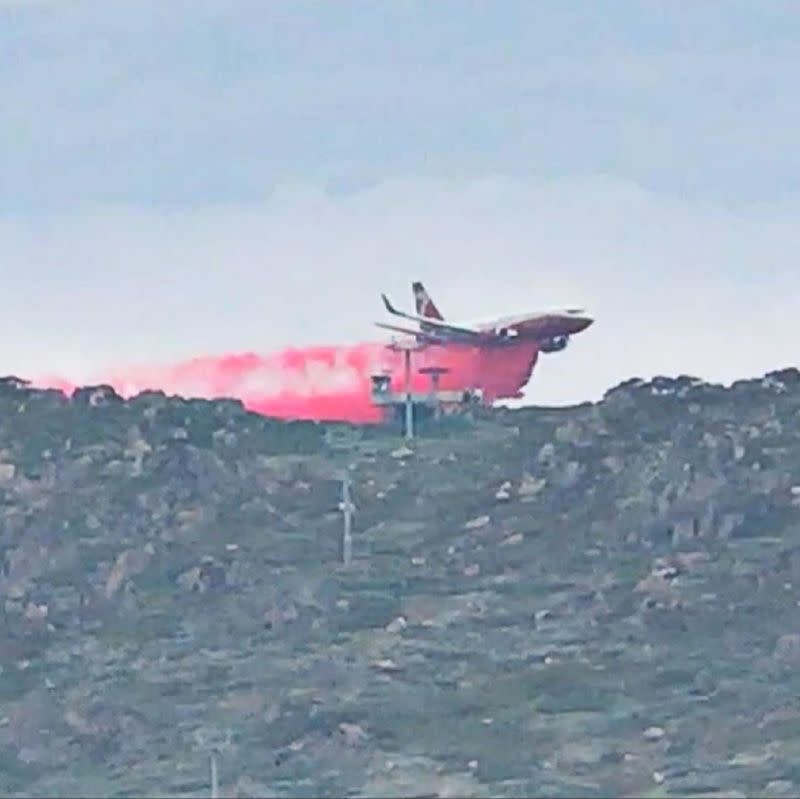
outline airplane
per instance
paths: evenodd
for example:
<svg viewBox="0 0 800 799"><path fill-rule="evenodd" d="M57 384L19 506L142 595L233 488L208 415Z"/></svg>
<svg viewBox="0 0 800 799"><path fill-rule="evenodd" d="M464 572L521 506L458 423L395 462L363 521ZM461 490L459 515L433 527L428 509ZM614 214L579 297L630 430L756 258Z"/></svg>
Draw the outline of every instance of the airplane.
<svg viewBox="0 0 800 799"><path fill-rule="evenodd" d="M533 312L468 323L457 323L447 322L421 282L416 280L412 285L416 314L399 311L384 294L380 295L389 314L418 323L418 330L387 323L375 322L377 327L412 336L421 344L434 345L458 344L481 347L492 347L534 341L539 351L546 353L558 352L566 348L571 336L588 328L595 321L582 309L569 309Z"/></svg>

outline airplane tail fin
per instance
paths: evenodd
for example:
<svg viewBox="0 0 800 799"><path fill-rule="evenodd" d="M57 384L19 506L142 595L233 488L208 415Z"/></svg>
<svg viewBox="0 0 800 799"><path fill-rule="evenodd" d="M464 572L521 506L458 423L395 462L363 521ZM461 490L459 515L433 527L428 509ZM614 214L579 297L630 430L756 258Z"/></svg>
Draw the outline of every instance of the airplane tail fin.
<svg viewBox="0 0 800 799"><path fill-rule="evenodd" d="M439 320L443 320L443 316L430 297L422 282L417 281L412 283L412 291L414 296L416 311L418 316Z"/></svg>

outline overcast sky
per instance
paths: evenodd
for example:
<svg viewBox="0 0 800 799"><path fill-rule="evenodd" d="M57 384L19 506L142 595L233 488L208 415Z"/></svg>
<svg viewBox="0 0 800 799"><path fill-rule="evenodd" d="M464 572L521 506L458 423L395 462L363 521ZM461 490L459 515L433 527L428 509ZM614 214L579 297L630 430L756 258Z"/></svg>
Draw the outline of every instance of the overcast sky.
<svg viewBox="0 0 800 799"><path fill-rule="evenodd" d="M422 279L446 316L458 319L584 302L598 320L563 353L543 358L526 393L531 402L565 402L593 398L626 377L687 373L724 382L796 363L800 336L798 188L800 181L800 6L795 2L605 2L508 0L416 2L142 0L0 1L0 271L7 300L0 324L0 372L64 371L77 375L99 368L241 350L269 351L287 344L344 343L381 335L370 324L381 317L380 290L410 305L410 280Z"/></svg>

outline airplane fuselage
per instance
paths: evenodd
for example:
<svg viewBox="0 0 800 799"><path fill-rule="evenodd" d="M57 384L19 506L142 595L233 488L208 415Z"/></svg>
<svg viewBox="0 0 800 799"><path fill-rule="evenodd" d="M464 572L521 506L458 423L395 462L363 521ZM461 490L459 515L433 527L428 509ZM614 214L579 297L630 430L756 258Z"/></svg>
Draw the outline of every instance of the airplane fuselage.
<svg viewBox="0 0 800 799"><path fill-rule="evenodd" d="M581 332L591 325L593 320L579 311L571 312L558 311L551 314L540 312L516 314L469 322L456 322L456 326L475 330L484 335L487 340L497 339L499 341L512 338L516 340L534 337L538 340L549 337L568 336ZM438 331L437 327L424 321L419 321L420 329L434 334ZM453 340L457 340L457 334L449 334Z"/></svg>
<svg viewBox="0 0 800 799"><path fill-rule="evenodd" d="M386 295L382 294L383 304L389 314L416 324L417 331L396 323L376 322L378 327L409 335L429 345L452 343L458 343L471 346L506 346L511 340L530 339L538 343L541 351L553 352L564 348L569 337L589 327L594 321L581 310L575 308L496 317L491 320L483 320L473 324L459 323L445 320L438 311L435 315L405 312L396 308ZM417 295L417 309L430 309L430 297ZM424 288L419 284L419 292L424 292Z"/></svg>

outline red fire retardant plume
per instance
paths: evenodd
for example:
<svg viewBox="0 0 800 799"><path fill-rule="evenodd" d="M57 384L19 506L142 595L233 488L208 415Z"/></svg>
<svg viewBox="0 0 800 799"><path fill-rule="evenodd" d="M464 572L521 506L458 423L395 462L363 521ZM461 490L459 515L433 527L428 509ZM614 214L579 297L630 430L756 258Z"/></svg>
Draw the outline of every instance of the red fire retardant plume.
<svg viewBox="0 0 800 799"><path fill-rule="evenodd" d="M161 390L168 394L209 399L226 397L240 399L249 410L276 418L375 423L383 420L383 411L371 403L371 374L390 374L392 391L403 391L405 376L403 354L380 343L364 343L359 345L291 348L269 355L251 353L196 358L170 366L132 367L99 375L90 383L111 385L122 397L130 397L146 390ZM412 390L423 391L430 389L430 378L416 371L424 366L440 366L450 370L441 377L440 388L444 390L482 389L489 399L515 396L530 377L538 353L532 344L514 345L502 348L430 347L412 353ZM71 394L77 386L73 381L49 376L33 381L35 385L57 388Z"/></svg>

